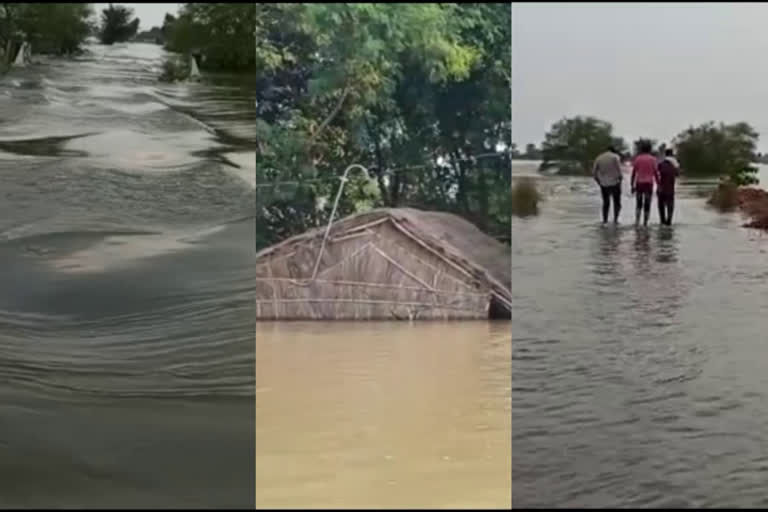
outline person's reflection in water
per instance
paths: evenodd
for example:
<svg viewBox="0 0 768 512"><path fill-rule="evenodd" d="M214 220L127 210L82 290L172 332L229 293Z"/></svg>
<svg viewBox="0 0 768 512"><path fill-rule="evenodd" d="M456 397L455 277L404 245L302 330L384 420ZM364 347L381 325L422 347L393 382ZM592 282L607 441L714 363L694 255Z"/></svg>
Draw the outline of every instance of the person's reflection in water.
<svg viewBox="0 0 768 512"><path fill-rule="evenodd" d="M629 230L619 225L602 225L594 231L590 250L591 254L591 261L588 285L584 287L589 299L584 301L582 305L585 309L585 318L589 318L607 327L615 324L617 316L622 309L620 305L626 300L628 285L625 273L622 269L628 247L623 242Z"/></svg>
<svg viewBox="0 0 768 512"><path fill-rule="evenodd" d="M641 273L646 273L650 271L652 266L650 257L651 253L650 236L650 231L647 229L636 229L635 233L633 262Z"/></svg>
<svg viewBox="0 0 768 512"><path fill-rule="evenodd" d="M626 230L619 225L601 226L595 230L594 236L597 241L593 250L591 270L595 277L599 288L603 288L606 290L616 290L625 284L619 271L621 250L621 244L622 238Z"/></svg>
<svg viewBox="0 0 768 512"><path fill-rule="evenodd" d="M678 242L676 237L674 228L670 226L660 226L657 232L657 242L658 246L656 254L656 261L659 263L673 263L677 262Z"/></svg>
<svg viewBox="0 0 768 512"><path fill-rule="evenodd" d="M636 303L635 309L648 313L649 324L654 324L660 327L668 325L680 307L683 296L687 294L688 288L684 273L678 262L679 242L672 227L660 226L654 230L637 230L634 245L634 254L632 260L632 274L628 280L632 287Z"/></svg>
<svg viewBox="0 0 768 512"><path fill-rule="evenodd" d="M603 257L614 256L620 245L621 237L624 230L619 226L614 225L610 226L601 227L598 231L600 243L600 252Z"/></svg>

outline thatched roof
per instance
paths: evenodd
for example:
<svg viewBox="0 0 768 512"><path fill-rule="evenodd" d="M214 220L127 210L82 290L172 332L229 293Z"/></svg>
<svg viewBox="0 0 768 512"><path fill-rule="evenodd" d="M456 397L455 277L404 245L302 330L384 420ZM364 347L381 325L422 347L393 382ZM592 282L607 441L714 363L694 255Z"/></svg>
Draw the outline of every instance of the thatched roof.
<svg viewBox="0 0 768 512"><path fill-rule="evenodd" d="M419 210L411 208L384 208L353 215L336 221L331 228L330 237L376 221L389 219L408 235L413 237L443 258L460 267L477 279L488 283L498 298L511 307L511 252L510 248L484 233L467 220L449 213ZM256 262L280 253L298 244L324 237L326 225L293 237L256 253Z"/></svg>

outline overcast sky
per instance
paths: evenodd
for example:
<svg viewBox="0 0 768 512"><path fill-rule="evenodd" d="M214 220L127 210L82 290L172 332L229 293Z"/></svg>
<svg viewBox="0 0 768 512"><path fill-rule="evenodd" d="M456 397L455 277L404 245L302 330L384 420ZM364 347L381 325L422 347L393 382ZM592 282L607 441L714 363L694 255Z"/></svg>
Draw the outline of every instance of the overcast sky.
<svg viewBox="0 0 768 512"><path fill-rule="evenodd" d="M768 147L768 4L673 3L669 4L578 4L512 3L512 138L519 146L531 142L540 143L551 124L564 116L591 115L613 122L616 134L631 140L644 135L665 142L690 125L712 120L728 122L747 121L761 133L760 150Z"/></svg>
<svg viewBox="0 0 768 512"><path fill-rule="evenodd" d="M123 5L133 9L136 17L140 18L140 31L151 29L154 26L162 26L163 21L166 13L177 14L178 9L181 4L177 3L115 3L112 5ZM100 18L101 9L108 7L109 3L99 3L94 5L94 9Z"/></svg>

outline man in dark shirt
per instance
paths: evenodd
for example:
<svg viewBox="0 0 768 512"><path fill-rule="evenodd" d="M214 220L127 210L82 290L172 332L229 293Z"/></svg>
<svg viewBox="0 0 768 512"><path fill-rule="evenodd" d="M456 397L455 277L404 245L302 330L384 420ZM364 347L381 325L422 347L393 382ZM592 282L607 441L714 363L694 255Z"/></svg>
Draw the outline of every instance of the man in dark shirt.
<svg viewBox="0 0 768 512"><path fill-rule="evenodd" d="M658 177L657 181L658 185L657 191L658 197L658 205L660 220L663 225L671 225L674 208L675 184L677 178L680 172L680 167L672 149L666 149L665 154L665 158L658 164Z"/></svg>

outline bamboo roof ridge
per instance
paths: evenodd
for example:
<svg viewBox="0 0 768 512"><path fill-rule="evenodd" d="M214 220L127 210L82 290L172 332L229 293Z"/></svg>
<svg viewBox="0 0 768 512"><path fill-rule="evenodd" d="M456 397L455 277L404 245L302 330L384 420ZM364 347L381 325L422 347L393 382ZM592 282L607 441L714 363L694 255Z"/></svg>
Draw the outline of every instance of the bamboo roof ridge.
<svg viewBox="0 0 768 512"><path fill-rule="evenodd" d="M474 308L474 318L481 317L480 304L487 308L490 298L506 312L511 311L511 252L509 248L481 231L471 223L453 214L409 208L383 208L349 216L332 223L328 241L335 246L334 254L318 254L327 227L318 227L256 252L257 281L270 282L270 293L257 289L257 318L260 304L273 303L275 310L287 303L319 303L411 305L422 311L431 307L444 317L452 316L446 309ZM371 250L376 258L395 270L385 273L353 267L348 262L367 249ZM461 286L434 286L444 273L438 266L450 268L454 281L465 280ZM287 316L326 318L333 313L317 313L318 306L307 306L307 310ZM310 260L314 263L319 259L323 262L321 273L313 283ZM354 285L375 291L373 297L362 292L349 292L349 287ZM356 318L367 318L381 314L370 309L368 313L348 314ZM436 299L439 294L456 298L452 303ZM324 275L331 271L342 272L329 282ZM282 258L295 260L280 266L272 263ZM443 262L433 265L425 261L427 256ZM311 287L312 291L296 292L300 286ZM426 276L422 270L427 267L436 270ZM421 269L420 275L410 270L415 265ZM340 269L347 264L349 277ZM294 288L285 288L282 282L287 282ZM381 288L391 288L386 294ZM346 250L337 249L345 244ZM467 296L462 304L461 296Z"/></svg>

